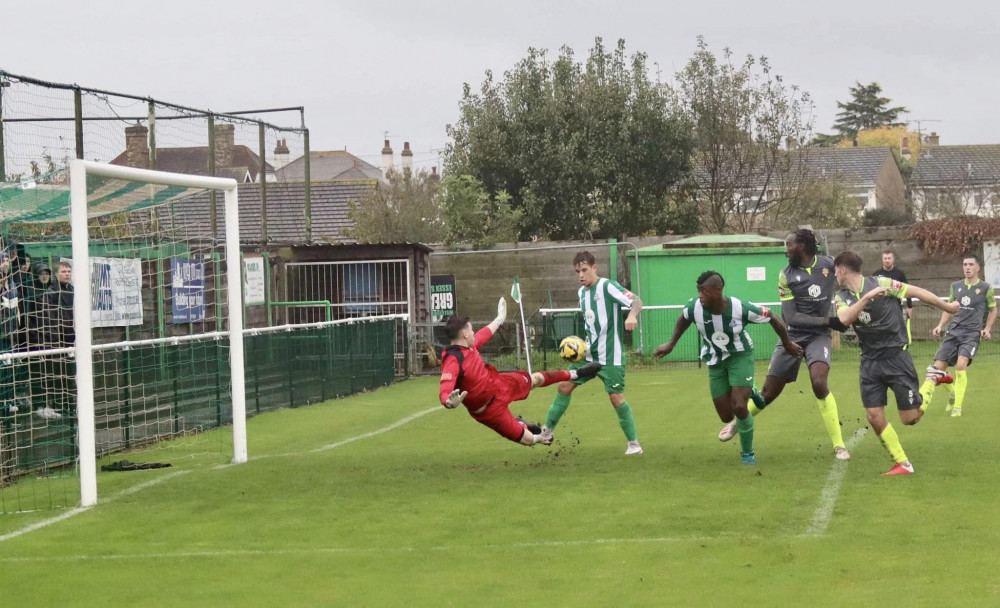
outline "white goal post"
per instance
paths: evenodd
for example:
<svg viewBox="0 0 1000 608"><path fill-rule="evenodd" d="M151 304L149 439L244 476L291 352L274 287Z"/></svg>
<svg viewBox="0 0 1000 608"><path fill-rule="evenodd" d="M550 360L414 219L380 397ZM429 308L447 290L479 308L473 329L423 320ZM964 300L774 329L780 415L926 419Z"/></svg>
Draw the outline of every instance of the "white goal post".
<svg viewBox="0 0 1000 608"><path fill-rule="evenodd" d="M89 275L90 263L87 176L95 176L168 186L177 186L222 191L224 195L225 215L225 241L227 297L229 303L241 303L243 279L240 260L239 219L237 183L234 179L176 174L74 159L70 164L70 178L72 253L74 265L86 271L82 279L75 281L73 316L76 331L75 354L76 363L79 466L81 506L88 507L97 504L95 413L91 316L92 287ZM219 333L229 340L233 431L233 463L245 463L247 459L245 382L243 337L244 329L243 307L231 304L228 308L228 331Z"/></svg>

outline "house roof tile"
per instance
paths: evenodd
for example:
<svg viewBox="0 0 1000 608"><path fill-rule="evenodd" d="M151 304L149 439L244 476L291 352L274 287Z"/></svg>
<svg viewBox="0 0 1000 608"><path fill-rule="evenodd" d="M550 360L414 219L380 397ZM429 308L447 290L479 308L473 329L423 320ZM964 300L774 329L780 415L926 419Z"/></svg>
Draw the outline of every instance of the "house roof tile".
<svg viewBox="0 0 1000 608"><path fill-rule="evenodd" d="M346 182L324 182L311 184L312 240L307 242L305 227L305 183L267 183L268 242L289 245L309 244L309 242L354 243L344 232L354 224L349 217L349 202L361 200L374 186L373 180ZM205 192L173 203L173 218L178 224L177 229L180 237L196 239L210 237L210 194ZM240 212L240 241L246 243L258 243L262 241L260 184L240 184L238 189ZM217 199L217 230L221 236L224 227L224 207L220 195ZM161 210L160 223L168 221L165 210Z"/></svg>
<svg viewBox="0 0 1000 608"><path fill-rule="evenodd" d="M985 145L967 145L925 146L912 175L912 183L926 186L943 185L976 185L1000 183L1000 144L989 144Z"/></svg>

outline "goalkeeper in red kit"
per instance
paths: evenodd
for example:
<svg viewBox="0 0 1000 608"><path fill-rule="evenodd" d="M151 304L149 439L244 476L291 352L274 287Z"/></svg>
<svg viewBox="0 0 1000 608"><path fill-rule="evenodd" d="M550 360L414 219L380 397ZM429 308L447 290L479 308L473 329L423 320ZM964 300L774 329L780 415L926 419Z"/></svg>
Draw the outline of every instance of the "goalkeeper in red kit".
<svg viewBox="0 0 1000 608"><path fill-rule="evenodd" d="M490 428L509 440L530 446L541 442L540 427L526 423L511 413L508 408L511 402L525 399L533 387L544 386L559 382L594 376L603 367L598 363L591 363L573 371L564 370L529 373L522 371L499 373L494 366L484 363L478 349L487 342L506 319L506 303L502 296L499 301L496 319L475 333L467 318L457 315L449 317L445 323L445 333L452 344L443 351L439 398L443 406L450 409L465 405L473 419Z"/></svg>

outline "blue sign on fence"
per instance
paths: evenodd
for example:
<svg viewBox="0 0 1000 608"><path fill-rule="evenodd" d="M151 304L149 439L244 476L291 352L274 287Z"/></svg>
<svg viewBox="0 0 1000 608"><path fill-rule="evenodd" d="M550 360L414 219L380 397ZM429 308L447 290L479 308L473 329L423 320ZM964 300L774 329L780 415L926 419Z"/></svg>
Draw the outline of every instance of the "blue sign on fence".
<svg viewBox="0 0 1000 608"><path fill-rule="evenodd" d="M201 322L205 321L205 280L204 261L195 259L171 258L172 292L172 320L174 324Z"/></svg>

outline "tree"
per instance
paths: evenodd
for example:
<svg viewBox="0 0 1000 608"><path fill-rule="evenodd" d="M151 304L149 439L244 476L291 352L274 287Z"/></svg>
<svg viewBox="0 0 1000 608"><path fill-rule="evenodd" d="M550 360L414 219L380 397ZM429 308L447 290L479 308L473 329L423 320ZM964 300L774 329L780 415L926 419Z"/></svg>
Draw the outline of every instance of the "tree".
<svg viewBox="0 0 1000 608"><path fill-rule="evenodd" d="M774 215L770 228L794 231L799 225L808 224L816 228L856 228L861 222L863 217L861 208L856 198L852 198L842 180L837 177L809 179L800 186L799 203Z"/></svg>
<svg viewBox="0 0 1000 608"><path fill-rule="evenodd" d="M837 101L837 105L841 110L837 115L836 121L833 127L842 138L849 139L857 145L856 139L859 131L866 129L875 129L881 127L904 127L905 123L898 122L898 115L908 112L903 106L889 107L890 99L881 95L882 91L881 86L876 82L872 82L866 85L856 82L856 86L850 88L852 100L846 103Z"/></svg>
<svg viewBox="0 0 1000 608"><path fill-rule="evenodd" d="M812 126L810 96L794 85L786 86L781 76L773 74L767 58L748 56L740 66L733 65L731 50L724 48L721 60L712 52L703 38L699 36L696 52L676 78L676 95L694 128L695 144L695 180L702 212L702 227L713 232L748 231L758 228L758 222L772 212L797 202L799 187L805 178L807 149L790 154L781 148L789 140L795 146L809 140Z"/></svg>
<svg viewBox="0 0 1000 608"><path fill-rule="evenodd" d="M393 243L414 242L425 243L440 242L445 234L439 199L439 184L424 171L413 175L390 171L386 183L377 183L362 200L349 202L349 216L354 224L345 235L362 243Z"/></svg>
<svg viewBox="0 0 1000 608"><path fill-rule="evenodd" d="M446 129L451 139L445 151L445 167L451 175L469 175L480 181L491 198L502 192L509 193L511 209L521 211L520 238L538 237L560 239L616 236L646 232L654 226L667 231L669 216L664 213L665 199L688 172L692 147L689 128L665 89L649 79L645 53L626 57L624 40L614 50L607 51L598 37L584 65L575 60L572 49L563 46L556 61L549 61L544 50L533 49L498 82L489 71L477 94L466 83L462 96L459 121Z"/></svg>
<svg viewBox="0 0 1000 608"><path fill-rule="evenodd" d="M442 207L446 228L445 243L450 244L467 243L478 249L488 248L500 242L514 241L518 238L519 225L522 215L520 210L513 209L510 202L512 198L503 190L492 197L484 188L482 182L471 175L448 177L443 184Z"/></svg>

